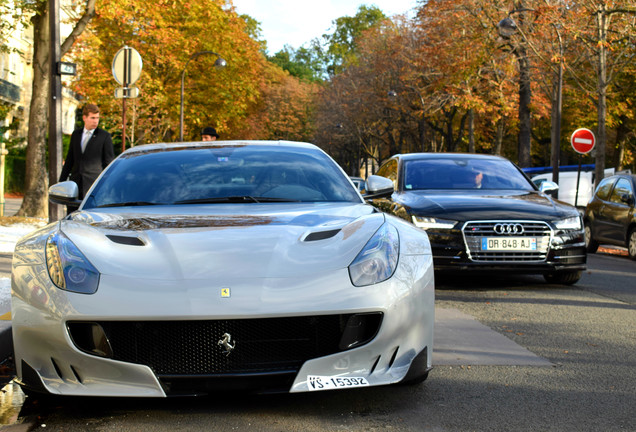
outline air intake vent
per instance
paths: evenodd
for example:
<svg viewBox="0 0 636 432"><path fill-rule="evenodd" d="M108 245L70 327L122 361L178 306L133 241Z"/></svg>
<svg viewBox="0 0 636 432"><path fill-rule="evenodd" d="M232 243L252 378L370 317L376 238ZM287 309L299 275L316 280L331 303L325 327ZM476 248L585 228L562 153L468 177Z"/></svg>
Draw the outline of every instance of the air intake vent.
<svg viewBox="0 0 636 432"><path fill-rule="evenodd" d="M314 241L327 239L332 237L336 235L340 232L340 229L334 229L336 230L332 230L316 232L311 233L305 237L304 241Z"/></svg>
<svg viewBox="0 0 636 432"><path fill-rule="evenodd" d="M145 244L142 240L137 237L122 236L116 235L106 235L110 240L116 243L135 246L144 246Z"/></svg>

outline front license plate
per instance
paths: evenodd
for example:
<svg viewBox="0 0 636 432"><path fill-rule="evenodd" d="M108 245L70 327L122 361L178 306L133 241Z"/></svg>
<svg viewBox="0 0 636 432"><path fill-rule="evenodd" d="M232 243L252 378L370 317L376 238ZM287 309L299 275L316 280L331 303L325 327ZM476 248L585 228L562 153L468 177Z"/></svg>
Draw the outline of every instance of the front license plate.
<svg viewBox="0 0 636 432"><path fill-rule="evenodd" d="M482 245L481 249L485 251L533 251L537 250L537 242L536 238L530 237L482 237Z"/></svg>
<svg viewBox="0 0 636 432"><path fill-rule="evenodd" d="M360 387L369 386L369 384L365 377L348 377L326 376L307 376L307 384L310 391L328 390Z"/></svg>

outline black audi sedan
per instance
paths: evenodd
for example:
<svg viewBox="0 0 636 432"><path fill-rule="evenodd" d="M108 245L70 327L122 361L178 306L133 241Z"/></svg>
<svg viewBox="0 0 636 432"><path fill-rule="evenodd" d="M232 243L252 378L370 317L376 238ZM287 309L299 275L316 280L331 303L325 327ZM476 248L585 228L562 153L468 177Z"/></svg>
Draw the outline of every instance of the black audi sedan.
<svg viewBox="0 0 636 432"><path fill-rule="evenodd" d="M414 153L393 156L382 165L376 175L393 180L394 190L390 198L372 198L372 203L381 210L401 217L426 231L431 243L435 269L437 273L464 271L508 272L528 274L542 274L548 283L569 284L577 283L586 267L586 248L581 214L572 206L558 201L542 191L514 164L505 158L491 155L448 153ZM557 187L553 182L546 182L542 190Z"/></svg>
<svg viewBox="0 0 636 432"><path fill-rule="evenodd" d="M587 205L584 218L586 243L588 252L595 253L601 243L627 247L630 258L636 260L636 214L635 210L636 194L636 175L628 174L619 174L602 179L591 200Z"/></svg>

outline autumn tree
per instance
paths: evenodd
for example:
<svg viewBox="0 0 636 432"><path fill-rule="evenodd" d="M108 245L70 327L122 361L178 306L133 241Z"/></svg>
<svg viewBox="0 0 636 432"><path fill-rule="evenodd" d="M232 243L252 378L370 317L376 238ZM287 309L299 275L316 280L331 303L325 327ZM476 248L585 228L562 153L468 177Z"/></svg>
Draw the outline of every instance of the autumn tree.
<svg viewBox="0 0 636 432"><path fill-rule="evenodd" d="M179 134L180 87L182 73L191 56L202 51L210 51L220 54L228 63L222 70L214 69L215 55L201 55L189 62L185 73L184 112L184 139L199 139L199 130L205 126L215 126L224 139L241 136L246 125L245 120L259 100L266 60L262 52L262 44L253 39L256 24L239 15L222 0L191 0L186 3L164 0L151 3L142 3L132 0L113 2L99 0L99 13L76 51L81 66L75 89L87 99L103 107L111 133L119 134L121 129L119 100L112 98L116 85L111 74L111 63L115 52L125 44L138 50L144 62L143 73L135 85L141 89L141 97L135 102L134 129L134 144L176 140Z"/></svg>
<svg viewBox="0 0 636 432"><path fill-rule="evenodd" d="M602 0L579 0L574 8L581 19L573 23L577 38L582 42L587 55L587 59L595 70L595 80L591 81L573 69L569 70L581 85L595 101L597 108L597 122L595 168L595 175L596 183L600 182L604 175L607 141L608 92L612 83L620 72L627 66L633 64L636 54L634 47L636 43L636 7L633 0L622 1Z"/></svg>
<svg viewBox="0 0 636 432"><path fill-rule="evenodd" d="M316 82L321 82L325 79L324 74L325 67L321 57L320 51L313 43L308 47L302 46L296 49L288 45L276 53L272 56L268 57L268 60L282 69L288 72L290 75L305 81Z"/></svg>
<svg viewBox="0 0 636 432"><path fill-rule="evenodd" d="M320 85L312 80L301 79L280 68L272 62L264 68L264 81L261 88L259 100L245 120L246 126L243 131L243 138L265 140L311 141L315 133L314 113L315 101Z"/></svg>
<svg viewBox="0 0 636 432"><path fill-rule="evenodd" d="M364 31L371 28L385 20L387 18L381 10L375 6L371 6L361 5L354 16L346 16L340 17L332 21L333 27L332 31L323 35L322 40L324 61L329 75L334 75L340 72L350 64L355 63L357 48L357 41Z"/></svg>

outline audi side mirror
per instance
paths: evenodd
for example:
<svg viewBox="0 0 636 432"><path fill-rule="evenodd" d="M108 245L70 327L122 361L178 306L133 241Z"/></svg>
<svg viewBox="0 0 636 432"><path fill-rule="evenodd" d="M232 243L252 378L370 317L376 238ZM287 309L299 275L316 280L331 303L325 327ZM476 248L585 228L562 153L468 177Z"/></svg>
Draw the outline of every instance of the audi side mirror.
<svg viewBox="0 0 636 432"><path fill-rule="evenodd" d="M542 182L540 186L539 187L540 192L548 194L552 196L554 196L555 195L559 188L558 184L554 182L545 180L547 181Z"/></svg>
<svg viewBox="0 0 636 432"><path fill-rule="evenodd" d="M382 198L390 197L394 191L393 181L387 178L381 176L373 175L369 175L366 181L366 192L363 196L365 199Z"/></svg>

